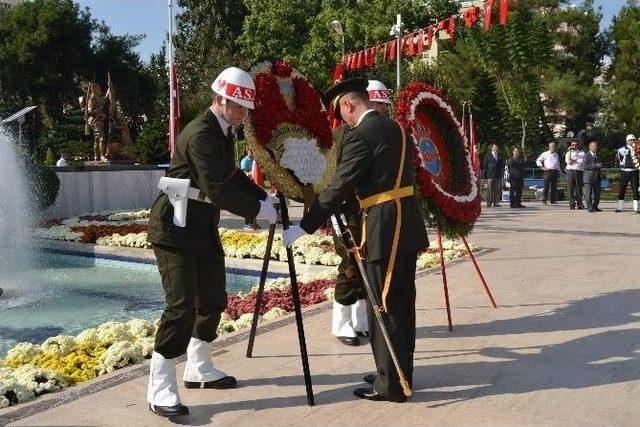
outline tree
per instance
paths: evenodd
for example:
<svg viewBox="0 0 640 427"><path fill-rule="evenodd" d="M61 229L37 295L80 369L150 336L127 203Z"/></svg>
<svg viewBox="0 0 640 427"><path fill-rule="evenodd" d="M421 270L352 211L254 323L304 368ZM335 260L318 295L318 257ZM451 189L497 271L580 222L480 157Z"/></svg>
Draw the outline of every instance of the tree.
<svg viewBox="0 0 640 427"><path fill-rule="evenodd" d="M212 82L220 71L231 65L245 67L249 64L240 51L238 40L243 30L243 23L248 12L243 1L211 0L179 0L178 4L182 11L176 18L177 24L177 32L175 36L176 56L181 78L181 85L193 92L203 89L203 82Z"/></svg>
<svg viewBox="0 0 640 427"><path fill-rule="evenodd" d="M135 143L134 148L137 159L143 164L157 164L169 162L167 126L161 120L155 119L146 123L143 127Z"/></svg>
<svg viewBox="0 0 640 427"><path fill-rule="evenodd" d="M104 23L98 26L95 36L91 80L96 80L106 92L108 72L110 73L116 89L117 98L120 102L124 112L129 120L132 136L136 136L144 122L144 117L153 116L157 94L154 80L136 52L136 48L144 36L127 34L123 35L113 35L108 27Z"/></svg>
<svg viewBox="0 0 640 427"><path fill-rule="evenodd" d="M613 55L611 65L608 71L607 76L611 90L609 94L612 108L616 120L628 133L635 129L636 133L640 125L640 76L640 5L637 1L629 0L614 20L611 31L611 40L613 44Z"/></svg>
<svg viewBox="0 0 640 427"><path fill-rule="evenodd" d="M607 46L605 38L599 29L602 16L600 10L595 10L593 0L586 0L580 6L562 7L552 13L544 15L548 21L549 28L557 28L554 33L555 43L551 61L542 74L543 91L547 98L545 105L548 111L558 116L565 115L567 130L571 130L576 134L595 120L595 114L598 110L602 96L600 89L594 80L603 72L601 67Z"/></svg>
<svg viewBox="0 0 640 427"><path fill-rule="evenodd" d="M24 2L11 8L0 8L0 99L11 99L23 105L28 102L40 104L49 123L61 117L64 105L74 102L79 81L87 75L92 56L91 45L91 36L94 26L88 10L82 10L71 0L36 0L29 2Z"/></svg>

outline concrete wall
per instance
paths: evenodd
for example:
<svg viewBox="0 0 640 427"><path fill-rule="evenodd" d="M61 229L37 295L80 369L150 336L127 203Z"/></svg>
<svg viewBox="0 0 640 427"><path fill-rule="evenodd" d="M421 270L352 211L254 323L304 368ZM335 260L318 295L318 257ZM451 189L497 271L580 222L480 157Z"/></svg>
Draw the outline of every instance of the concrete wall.
<svg viewBox="0 0 640 427"><path fill-rule="evenodd" d="M149 208L158 194L157 185L159 180L165 173L165 169L154 166L118 166L114 165L101 167L65 167L55 168L60 181L60 190L55 203L47 212L48 219L63 218L100 211L124 209L140 209Z"/></svg>

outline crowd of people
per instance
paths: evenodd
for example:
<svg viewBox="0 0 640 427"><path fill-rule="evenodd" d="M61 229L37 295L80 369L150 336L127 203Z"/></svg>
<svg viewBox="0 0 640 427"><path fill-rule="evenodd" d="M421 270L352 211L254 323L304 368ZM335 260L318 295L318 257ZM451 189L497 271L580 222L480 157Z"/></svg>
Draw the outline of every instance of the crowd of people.
<svg viewBox="0 0 640 427"><path fill-rule="evenodd" d="M583 150L579 139L572 139L563 158L558 152L557 142L550 142L547 150L538 156L535 163L543 172L543 182L541 200L543 205L558 204L558 185L563 169L566 182L566 193L570 210L585 210L591 213L601 212L600 205L603 177L602 172L603 162L598 151L598 143L595 139L588 142L586 151ZM482 164L482 178L487 182L486 207L499 207L502 199L503 183L508 183L510 208L523 208L522 202L525 174L525 162L520 149L515 147L510 158L505 162L497 144L493 143L490 151L484 158ZM618 200L615 212L619 213L623 212L628 188L630 187L633 203L633 212L640 215L639 170L634 166L632 154L637 137L631 134L626 137L625 145L617 150L615 158L615 165L619 170L619 181Z"/></svg>

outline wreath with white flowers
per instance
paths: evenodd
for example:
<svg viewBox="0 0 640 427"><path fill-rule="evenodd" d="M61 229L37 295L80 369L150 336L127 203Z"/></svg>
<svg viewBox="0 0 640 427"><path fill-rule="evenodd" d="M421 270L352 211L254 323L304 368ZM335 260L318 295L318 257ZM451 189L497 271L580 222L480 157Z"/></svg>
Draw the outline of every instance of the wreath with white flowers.
<svg viewBox="0 0 640 427"><path fill-rule="evenodd" d="M469 142L461 124L456 117L452 107L438 90L424 83L415 82L410 84L399 94L396 110L396 119L409 131L414 143L414 159L418 187L423 198L427 202L425 208L428 214L445 233L451 237L467 235L480 214L481 206L481 197L478 178L474 170L469 149Z"/></svg>
<svg viewBox="0 0 640 427"><path fill-rule="evenodd" d="M337 167L337 153L334 147L331 129L320 96L307 80L287 62L282 60L260 62L252 67L250 71L256 85L255 109L250 111L245 123L245 136L255 158L271 182L289 198L309 204L317 194L329 185Z"/></svg>

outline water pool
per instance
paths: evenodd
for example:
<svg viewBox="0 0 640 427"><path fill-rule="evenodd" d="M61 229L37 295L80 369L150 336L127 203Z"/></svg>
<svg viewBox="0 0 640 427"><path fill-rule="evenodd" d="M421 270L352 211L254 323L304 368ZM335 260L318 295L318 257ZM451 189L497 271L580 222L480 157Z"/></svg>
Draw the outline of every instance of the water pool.
<svg viewBox="0 0 640 427"><path fill-rule="evenodd" d="M39 343L51 336L59 334L76 334L82 330L109 321L126 321L135 317L152 320L159 317L164 306L164 295L159 274L156 265L50 253L38 253L30 268L12 275L10 280L4 280L0 285L4 290L4 294L0 299L0 358L5 356L7 350L20 341ZM237 271L226 272L227 289L230 294L247 290L259 281L259 272L242 270L240 275Z"/></svg>

